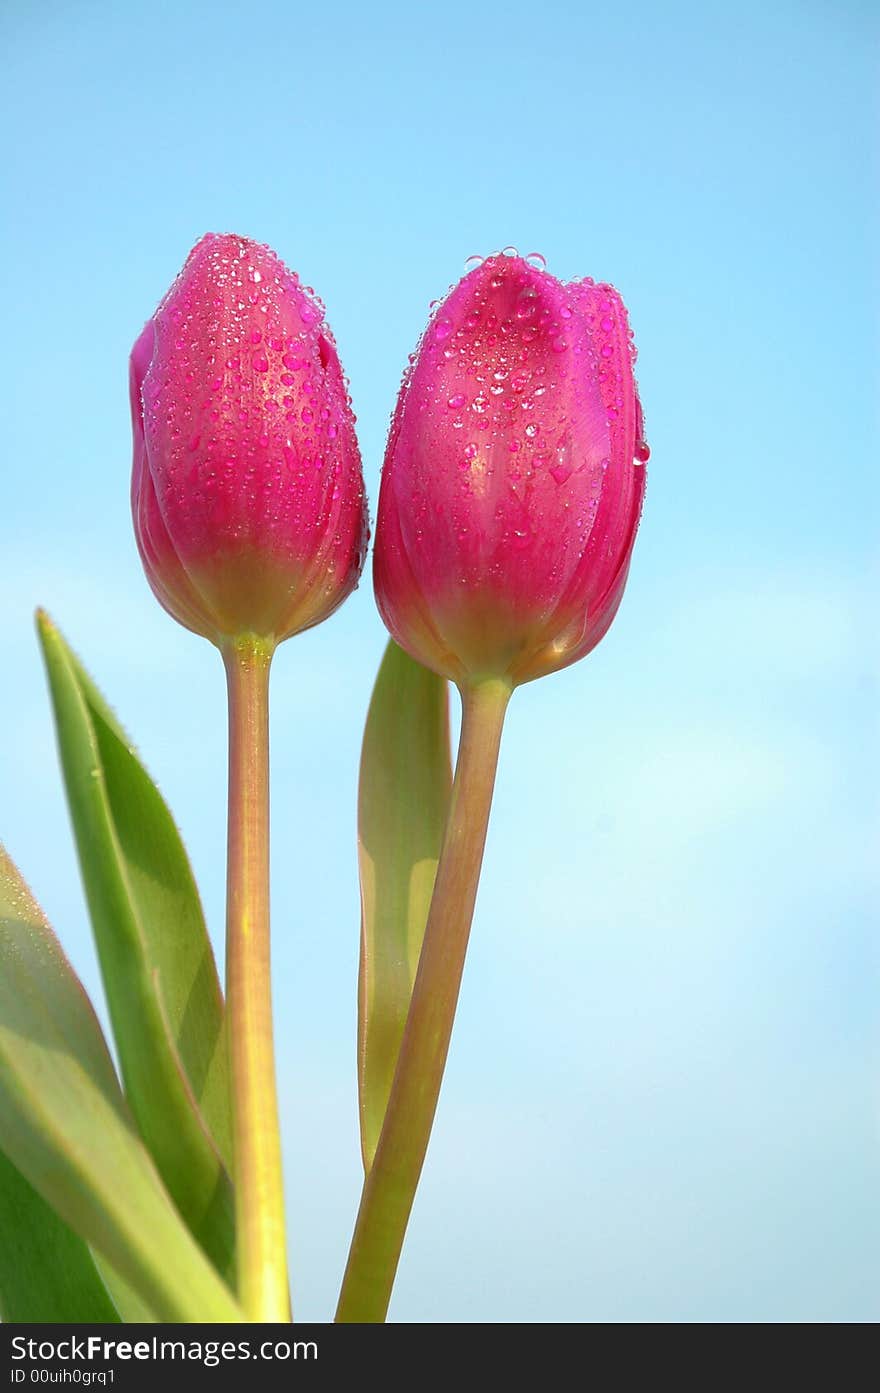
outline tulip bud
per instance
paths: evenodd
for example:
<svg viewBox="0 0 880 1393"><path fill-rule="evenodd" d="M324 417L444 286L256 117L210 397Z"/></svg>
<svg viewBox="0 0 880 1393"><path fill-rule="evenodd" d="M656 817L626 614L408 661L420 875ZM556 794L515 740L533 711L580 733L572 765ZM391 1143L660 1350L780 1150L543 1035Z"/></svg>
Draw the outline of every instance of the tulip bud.
<svg viewBox="0 0 880 1393"><path fill-rule="evenodd" d="M516 685L568 665L592 649L608 629L621 599L641 509L648 454L633 371L635 352L622 299L612 287L588 279L564 285L530 261L503 254L489 257L464 277L436 309L404 378L390 431L381 486L374 557L377 606L395 640L420 662L459 683L493 677Z"/></svg>
<svg viewBox="0 0 880 1393"><path fill-rule="evenodd" d="M366 550L366 511L359 453L346 385L322 305L268 248L236 236L209 234L201 239L132 350L130 375L134 446L132 501L135 536L148 579L161 604L184 625L218 643L246 632L277 642L326 618L356 586Z"/></svg>

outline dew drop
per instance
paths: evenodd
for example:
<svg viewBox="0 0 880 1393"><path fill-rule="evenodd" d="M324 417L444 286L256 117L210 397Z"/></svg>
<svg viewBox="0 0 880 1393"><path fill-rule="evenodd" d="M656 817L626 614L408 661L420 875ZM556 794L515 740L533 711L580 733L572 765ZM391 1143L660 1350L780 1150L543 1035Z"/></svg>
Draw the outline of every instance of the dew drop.
<svg viewBox="0 0 880 1393"><path fill-rule="evenodd" d="M651 451L649 446L646 441L642 439L636 442L635 450L634 463L643 465L650 459Z"/></svg>
<svg viewBox="0 0 880 1393"><path fill-rule="evenodd" d="M465 405L466 399L465 395L462 393L456 393L448 398L447 405L449 409L459 409Z"/></svg>
<svg viewBox="0 0 880 1393"><path fill-rule="evenodd" d="M525 260L531 265L540 270L545 270L547 265L547 260L545 256L538 252L531 252L526 256Z"/></svg>

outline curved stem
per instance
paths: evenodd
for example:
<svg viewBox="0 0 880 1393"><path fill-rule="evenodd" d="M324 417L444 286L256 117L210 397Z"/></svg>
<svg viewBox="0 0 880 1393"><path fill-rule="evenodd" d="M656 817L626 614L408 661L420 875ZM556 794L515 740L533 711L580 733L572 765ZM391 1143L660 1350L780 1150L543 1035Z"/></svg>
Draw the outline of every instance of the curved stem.
<svg viewBox="0 0 880 1393"><path fill-rule="evenodd" d="M227 1013L231 1070L235 1188L238 1295L249 1321L284 1322L291 1320L287 1272L282 1171L274 1065L270 976L268 684L272 647L252 636L243 636L224 649L229 701L229 798L227 892Z"/></svg>
<svg viewBox="0 0 880 1393"><path fill-rule="evenodd" d="M486 837L504 716L510 695L509 685L495 679L462 689L462 729L450 810L412 997L391 1092L376 1153L365 1182L336 1316L338 1322L381 1322L385 1318L411 1208L428 1145L452 1031Z"/></svg>

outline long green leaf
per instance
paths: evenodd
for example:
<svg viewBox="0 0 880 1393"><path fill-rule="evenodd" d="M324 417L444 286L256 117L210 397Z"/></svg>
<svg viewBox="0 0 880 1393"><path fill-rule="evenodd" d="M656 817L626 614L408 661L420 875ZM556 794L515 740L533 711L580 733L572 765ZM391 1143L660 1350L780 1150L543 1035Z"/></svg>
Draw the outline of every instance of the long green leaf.
<svg viewBox="0 0 880 1393"><path fill-rule="evenodd" d="M376 1149L392 1083L422 943L448 809L451 780L447 683L409 658L393 641L389 643L380 667L367 716L360 771L358 821L362 915L359 996L359 1081L361 1142L365 1169L369 1169Z"/></svg>
<svg viewBox="0 0 880 1393"><path fill-rule="evenodd" d="M24 1177L69 1226L102 1255L160 1319L172 1321L240 1321L243 1317L231 1294L178 1215L135 1128L123 1098L103 1036L89 1002L42 913L5 851L0 847L0 1134L5 1152Z"/></svg>
<svg viewBox="0 0 880 1393"><path fill-rule="evenodd" d="M125 1323L145 1323L156 1322L159 1318L155 1313L129 1284L125 1282L107 1261L99 1254L92 1251L92 1256L99 1273L103 1279L121 1321Z"/></svg>
<svg viewBox="0 0 880 1393"><path fill-rule="evenodd" d="M152 1310L100 1254L95 1254L34 1189L6 1155L0 1149L0 1318L5 1322L68 1323L154 1322L158 1319Z"/></svg>
<svg viewBox="0 0 880 1393"><path fill-rule="evenodd" d="M234 1258L234 1209L229 1174L229 1100L222 1000L213 956L191 870L171 815L106 703L47 616L39 612L38 626L47 668L70 811L127 1098L144 1139L181 1214L219 1270L231 1275Z"/></svg>
<svg viewBox="0 0 880 1393"><path fill-rule="evenodd" d="M49 1206L1 1151L0 1154L0 1314L5 1322L111 1323L120 1320L88 1247Z"/></svg>

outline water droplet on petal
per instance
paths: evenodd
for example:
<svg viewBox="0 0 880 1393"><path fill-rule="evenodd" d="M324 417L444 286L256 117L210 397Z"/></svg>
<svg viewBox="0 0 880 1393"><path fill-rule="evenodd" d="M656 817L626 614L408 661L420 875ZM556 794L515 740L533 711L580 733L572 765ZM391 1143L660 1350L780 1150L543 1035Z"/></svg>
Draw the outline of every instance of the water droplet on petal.
<svg viewBox="0 0 880 1393"><path fill-rule="evenodd" d="M547 263L546 257L542 254L538 252L531 252L526 256L525 260L530 264L541 270L546 269Z"/></svg>

